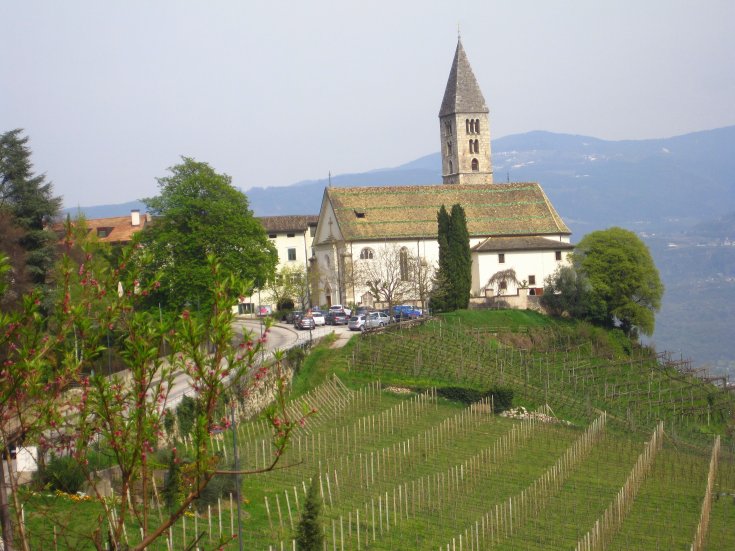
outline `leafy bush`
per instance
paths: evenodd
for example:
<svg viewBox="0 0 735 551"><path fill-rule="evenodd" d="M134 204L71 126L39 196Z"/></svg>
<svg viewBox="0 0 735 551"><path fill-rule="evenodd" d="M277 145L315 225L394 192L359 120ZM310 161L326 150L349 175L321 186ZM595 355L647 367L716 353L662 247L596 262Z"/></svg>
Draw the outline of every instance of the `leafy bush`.
<svg viewBox="0 0 735 551"><path fill-rule="evenodd" d="M188 396L184 396L176 409L176 414L181 437L191 434L194 424L196 420L197 408L196 400Z"/></svg>
<svg viewBox="0 0 735 551"><path fill-rule="evenodd" d="M85 476L78 462L73 458L68 456L58 457L52 455L51 459L42 471L39 471L39 479L42 485L51 490L59 490L70 494L74 494L81 490L86 480Z"/></svg>
<svg viewBox="0 0 735 551"><path fill-rule="evenodd" d="M288 365L293 371L294 375L298 374L305 359L307 354L303 348L297 346L289 349L286 355L286 360Z"/></svg>
<svg viewBox="0 0 735 551"><path fill-rule="evenodd" d="M449 400L456 401L467 404L475 403L484 398L491 398L492 396L495 414L511 408L513 404L514 393L513 389L509 387L494 386L485 391L462 387L441 387L437 388L437 394Z"/></svg>
<svg viewBox="0 0 735 551"><path fill-rule="evenodd" d="M213 505L217 503L218 498L225 498L229 499L230 494L235 495L237 489L236 482L237 477L234 475L220 474L222 475L216 475L202 491L194 504L199 512L206 510L208 505ZM233 463L225 466L225 470L233 470Z"/></svg>

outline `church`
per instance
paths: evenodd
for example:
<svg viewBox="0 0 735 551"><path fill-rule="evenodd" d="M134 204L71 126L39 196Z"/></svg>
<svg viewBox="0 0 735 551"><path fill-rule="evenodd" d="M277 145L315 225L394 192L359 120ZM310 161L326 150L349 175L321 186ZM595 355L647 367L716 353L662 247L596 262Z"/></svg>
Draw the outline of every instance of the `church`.
<svg viewBox="0 0 735 551"><path fill-rule="evenodd" d="M313 252L310 269L319 283L312 293L312 304L337 304L373 305L374 298L368 292L364 276L375 263L395 263L399 278L407 280L401 302L419 305L423 296L420 281L415 281L411 292L411 279L438 265L437 214L443 204L449 212L453 204L460 204L465 209L472 257L472 303L480 304L503 299L506 304L527 308L527 297L543 293L544 279L567 261L572 249L569 230L538 183L493 183L489 111L460 39L457 46L439 113L439 125L443 183L438 185L335 188L325 188L312 246ZM496 274L515 272L515 279L502 278Z"/></svg>

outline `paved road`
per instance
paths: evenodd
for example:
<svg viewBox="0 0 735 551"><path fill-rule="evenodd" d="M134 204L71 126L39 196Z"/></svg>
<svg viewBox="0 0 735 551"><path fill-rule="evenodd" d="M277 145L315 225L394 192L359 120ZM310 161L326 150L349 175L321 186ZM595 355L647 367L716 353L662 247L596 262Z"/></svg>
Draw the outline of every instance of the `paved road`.
<svg viewBox="0 0 735 551"><path fill-rule="evenodd" d="M272 326L270 331L268 340L266 344L266 350L270 352L276 349L284 350L296 345L299 345L312 339L316 339L327 335L334 331L338 336L351 333L348 329L346 325L336 326L321 326L311 331L295 329L292 325L284 323L277 323ZM262 329L261 320L245 318L239 318L235 323L235 327L239 334L242 334L243 329L249 329L257 338L261 333Z"/></svg>
<svg viewBox="0 0 735 551"><path fill-rule="evenodd" d="M315 339L325 336L332 332L341 337L338 342L343 345L354 333L349 331L347 326L321 326L311 331L295 329L290 324L278 323L271 327L265 349L264 355L265 359L276 349L284 350L308 342L310 338ZM192 393L189 377L183 373L178 373L170 392L167 408L175 408L184 396ZM258 338L264 328L259 319L239 318L234 323L235 330L241 336L246 329L252 333L253 338Z"/></svg>

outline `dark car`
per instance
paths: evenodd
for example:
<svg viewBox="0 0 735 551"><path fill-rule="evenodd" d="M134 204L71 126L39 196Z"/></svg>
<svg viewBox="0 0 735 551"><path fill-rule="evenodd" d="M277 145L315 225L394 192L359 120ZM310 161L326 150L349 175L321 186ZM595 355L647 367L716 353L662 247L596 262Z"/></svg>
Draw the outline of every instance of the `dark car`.
<svg viewBox="0 0 735 551"><path fill-rule="evenodd" d="M326 316L326 325L347 325L349 321L350 317L346 312L342 310L343 311L330 311Z"/></svg>
<svg viewBox="0 0 735 551"><path fill-rule="evenodd" d="M300 310L294 310L287 313L285 321L288 323L293 324L297 318L303 316L304 312Z"/></svg>
<svg viewBox="0 0 735 551"><path fill-rule="evenodd" d="M314 318L309 315L302 315L294 319L294 327L298 329L316 329L316 324Z"/></svg>

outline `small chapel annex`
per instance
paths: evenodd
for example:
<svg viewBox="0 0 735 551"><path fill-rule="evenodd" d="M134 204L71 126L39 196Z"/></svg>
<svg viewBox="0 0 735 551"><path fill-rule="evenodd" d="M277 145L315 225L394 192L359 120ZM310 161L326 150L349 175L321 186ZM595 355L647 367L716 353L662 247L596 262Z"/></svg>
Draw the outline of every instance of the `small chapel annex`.
<svg viewBox="0 0 735 551"><path fill-rule="evenodd" d="M499 295L508 298L542 293L545 278L568 260L567 255L572 249L569 230L538 183L493 183L489 111L462 44L459 39L439 114L443 184L436 185L338 188L325 188L313 244L312 272L318 273L319 285L311 299L314 304L371 304L372 300L364 283L360 281L361 263L378 262L385 250L398 251L402 263L406 258L432 267L438 264L437 213L443 204L448 210L457 202L465 209L472 253L472 302L490 301ZM518 282L489 283L494 274L510 269L515 271ZM418 292L403 299L418 304ZM406 278L415 271L406 269Z"/></svg>

